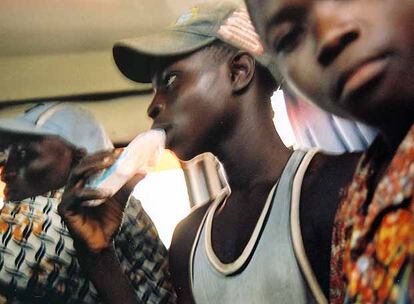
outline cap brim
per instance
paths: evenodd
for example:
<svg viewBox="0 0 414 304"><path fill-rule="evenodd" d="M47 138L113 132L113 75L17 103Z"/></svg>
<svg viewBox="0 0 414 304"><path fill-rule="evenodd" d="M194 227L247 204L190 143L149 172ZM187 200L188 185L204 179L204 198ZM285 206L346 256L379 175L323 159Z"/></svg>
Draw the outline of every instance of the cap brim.
<svg viewBox="0 0 414 304"><path fill-rule="evenodd" d="M29 123L24 120L16 118L18 119L5 119L0 122L0 145L2 145L9 142L9 139L13 136L40 136L55 135L52 133L44 130L40 128L37 129L33 127L33 124Z"/></svg>
<svg viewBox="0 0 414 304"><path fill-rule="evenodd" d="M142 83L151 83L151 67L154 60L161 57L174 57L187 54L197 50L211 43L217 39L216 37L200 35L187 32L183 32L171 30L167 30L162 32L133 39L124 40L116 43L113 48L113 54L115 62L121 72L128 78L134 81Z"/></svg>

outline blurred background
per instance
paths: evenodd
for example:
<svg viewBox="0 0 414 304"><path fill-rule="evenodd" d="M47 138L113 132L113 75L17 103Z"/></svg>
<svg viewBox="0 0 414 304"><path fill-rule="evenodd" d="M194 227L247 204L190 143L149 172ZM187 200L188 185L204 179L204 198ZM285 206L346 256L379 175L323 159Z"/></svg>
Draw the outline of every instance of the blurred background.
<svg viewBox="0 0 414 304"><path fill-rule="evenodd" d="M123 146L139 133L148 129L151 123L145 114L152 97L151 86L134 83L123 77L114 64L112 57L112 44L118 40L148 34L158 30L174 22L179 15L196 4L198 1L177 0L1 0L0 4L0 117L12 117L40 101L45 102L54 100L75 102L92 111L103 124L116 146ZM188 194L184 176L178 161L172 153L166 150L159 165L136 187L134 195L141 200L144 208L154 221L162 239L168 248L175 224L190 212L190 198ZM0 200L3 187L0 181Z"/></svg>
<svg viewBox="0 0 414 304"><path fill-rule="evenodd" d="M114 41L124 38L132 37L156 31L174 21L178 14L192 5L191 1L153 0L149 1L131 0L75 0L65 1L43 0L1 0L0 8L0 108L2 116L13 115L23 105L41 100L68 100L80 102L95 113L104 124L115 143L123 143L128 141L138 132L148 128L150 123L145 114L151 95L150 86L133 83L124 78L117 70L113 62L111 49Z"/></svg>
<svg viewBox="0 0 414 304"><path fill-rule="evenodd" d="M152 97L151 86L134 83L123 77L116 67L112 58L112 44L118 40L147 34L157 31L174 22L180 14L202 1L183 0L0 0L0 117L11 117L38 102L59 101L75 102L92 111L103 124L116 146L124 146L137 134L148 129L151 123L145 114ZM276 128L287 146L306 148L316 146L329 151L340 152L364 149L373 137L370 131L322 112L292 95L277 91L273 98ZM134 193L142 202L146 210L153 219L164 242L168 247L175 224L189 212L194 194L187 191L184 174L173 154L167 151L158 167L148 175L146 179L137 186ZM291 101L286 110L285 97Z"/></svg>

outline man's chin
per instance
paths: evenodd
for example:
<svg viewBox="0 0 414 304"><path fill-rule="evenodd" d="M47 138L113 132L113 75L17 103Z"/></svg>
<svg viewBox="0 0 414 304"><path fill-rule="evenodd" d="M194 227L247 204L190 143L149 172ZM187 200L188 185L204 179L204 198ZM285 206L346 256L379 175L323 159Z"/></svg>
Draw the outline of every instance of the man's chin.
<svg viewBox="0 0 414 304"><path fill-rule="evenodd" d="M184 161L189 161L204 152L194 151L194 149L185 149L184 147L180 149L176 147L175 147L171 149L171 150L179 160Z"/></svg>
<svg viewBox="0 0 414 304"><path fill-rule="evenodd" d="M197 155L185 153L174 153L175 155L179 160L180 161L185 161L183 162L190 161L195 157L197 156Z"/></svg>

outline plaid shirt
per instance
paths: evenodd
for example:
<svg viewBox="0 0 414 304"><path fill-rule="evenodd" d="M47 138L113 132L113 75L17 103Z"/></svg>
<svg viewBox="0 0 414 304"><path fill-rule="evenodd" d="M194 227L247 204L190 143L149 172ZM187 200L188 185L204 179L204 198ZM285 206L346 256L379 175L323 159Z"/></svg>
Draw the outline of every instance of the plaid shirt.
<svg viewBox="0 0 414 304"><path fill-rule="evenodd" d="M373 192L372 199L369 199L369 185L375 171L377 160L381 158L382 142L376 141L363 158L349 187L348 192L337 213L334 230L331 264L331 303L362 303L410 303L414 294L414 155L414 124L400 145L386 171Z"/></svg>
<svg viewBox="0 0 414 304"><path fill-rule="evenodd" d="M39 196L16 203L6 203L0 214L0 303L99 303L99 298L93 285L83 275L77 260L72 240L61 218L57 213L57 205L60 201L55 195ZM115 248L123 270L134 286L137 296L145 303L168 303L175 302L175 295L172 288L168 267L167 251L158 237L157 231L138 200L131 198L126 209L123 223L120 231L115 240Z"/></svg>

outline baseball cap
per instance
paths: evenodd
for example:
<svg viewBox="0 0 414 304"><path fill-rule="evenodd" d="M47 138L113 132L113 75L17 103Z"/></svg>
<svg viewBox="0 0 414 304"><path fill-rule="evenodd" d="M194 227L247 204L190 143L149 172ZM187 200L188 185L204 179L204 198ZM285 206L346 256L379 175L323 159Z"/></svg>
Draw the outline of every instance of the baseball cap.
<svg viewBox="0 0 414 304"><path fill-rule="evenodd" d="M39 103L14 118L8 118L0 119L0 138L7 141L8 135L17 135L34 137L49 136L58 136L65 141L74 146L80 148L85 148L89 154L101 150L109 149L113 147L109 137L102 126L90 112L78 106L69 103L53 102L47 103Z"/></svg>
<svg viewBox="0 0 414 304"><path fill-rule="evenodd" d="M159 32L131 39L122 40L114 44L113 51L114 60L120 71L129 79L142 83L151 83L151 66L154 59L162 57L172 57L189 54L210 44L218 39L235 47L249 52L265 67L271 72L274 67L272 59L264 50L262 43L251 22L247 11L241 2L231 1L224 1L216 2L208 1L194 7L187 11L178 18L175 23Z"/></svg>

